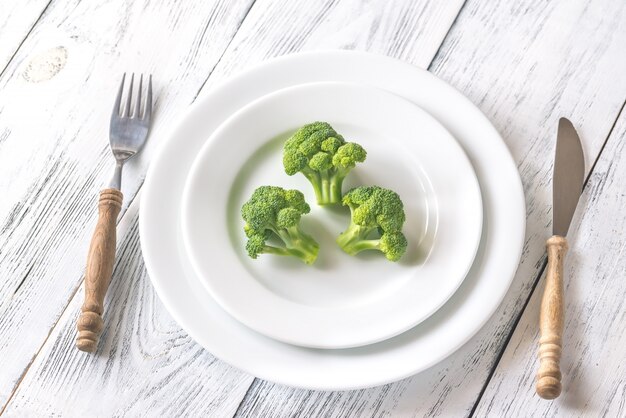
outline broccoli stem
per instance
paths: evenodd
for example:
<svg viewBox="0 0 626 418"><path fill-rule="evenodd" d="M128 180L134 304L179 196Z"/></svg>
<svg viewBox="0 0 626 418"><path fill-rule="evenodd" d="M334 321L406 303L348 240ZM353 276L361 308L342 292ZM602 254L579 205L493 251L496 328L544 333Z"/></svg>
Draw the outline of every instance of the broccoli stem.
<svg viewBox="0 0 626 418"><path fill-rule="evenodd" d="M319 172L314 171L309 169L302 170L302 172L311 184L314 190L316 197L317 202L319 205L323 205L325 201L323 188L322 185L322 180Z"/></svg>
<svg viewBox="0 0 626 418"><path fill-rule="evenodd" d="M330 186L329 196L329 200L333 203L341 203L342 199L342 184L345 177L336 173L335 175L331 177Z"/></svg>
<svg viewBox="0 0 626 418"><path fill-rule="evenodd" d="M366 239L377 227L364 227L351 223L347 230L340 234L336 241L341 248L347 253L351 255L354 255L364 250L373 249L379 249L379 239Z"/></svg>
<svg viewBox="0 0 626 418"><path fill-rule="evenodd" d="M265 245L264 244L262 253L266 254L283 255L291 255L291 254L288 249L284 248L267 245Z"/></svg>
<svg viewBox="0 0 626 418"><path fill-rule="evenodd" d="M347 248L343 248L345 252L351 255L355 255L362 251L367 250L380 250L380 240L376 239L377 240L367 240L355 242L350 244Z"/></svg>
<svg viewBox="0 0 626 418"><path fill-rule="evenodd" d="M310 169L307 169L302 171L302 172L312 185L315 192L317 203L322 206L341 203L342 197L342 184L345 177L344 173L339 173L334 170L320 171L314 171Z"/></svg>
<svg viewBox="0 0 626 418"><path fill-rule="evenodd" d="M305 264L311 264L316 260L319 249L319 244L309 235L303 232L298 225L292 227L281 229L274 227L273 232L281 238L285 245L285 248L273 247L269 246L272 254L285 255L291 255L300 258Z"/></svg>
<svg viewBox="0 0 626 418"><path fill-rule="evenodd" d="M305 250L298 249L292 248L283 248L266 245L263 248L263 253L270 254L288 256L293 256L298 258L306 264L310 265L314 262L316 258L317 250L312 248Z"/></svg>

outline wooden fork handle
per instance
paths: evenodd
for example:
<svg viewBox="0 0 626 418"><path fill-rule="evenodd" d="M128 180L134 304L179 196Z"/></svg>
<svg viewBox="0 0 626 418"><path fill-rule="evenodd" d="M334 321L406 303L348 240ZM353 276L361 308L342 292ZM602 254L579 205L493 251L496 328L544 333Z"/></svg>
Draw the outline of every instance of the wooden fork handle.
<svg viewBox="0 0 626 418"><path fill-rule="evenodd" d="M537 377L536 392L543 399L555 399L561 394L561 379L560 362L562 350L562 337L564 320L563 297L563 275L564 259L568 249L567 239L556 235L547 240L548 263L545 288L542 300L540 314L540 340L539 355L540 365Z"/></svg>
<svg viewBox="0 0 626 418"><path fill-rule="evenodd" d="M87 352L95 351L103 326L102 316L104 299L110 280L114 263L116 244L116 221L122 205L123 195L118 189L106 189L101 191L98 205L99 213L98 221L92 237L87 259L85 278L85 298L77 324L78 334L76 345L78 349Z"/></svg>

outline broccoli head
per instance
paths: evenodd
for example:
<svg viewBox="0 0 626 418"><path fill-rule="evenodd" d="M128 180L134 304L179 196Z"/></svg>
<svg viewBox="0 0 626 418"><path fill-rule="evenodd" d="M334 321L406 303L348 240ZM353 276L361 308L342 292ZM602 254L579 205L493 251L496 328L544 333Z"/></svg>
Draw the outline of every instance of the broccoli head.
<svg viewBox="0 0 626 418"><path fill-rule="evenodd" d="M401 230L405 220L405 215L402 202L398 194L390 190L375 186L370 187L358 187L349 191L343 198L342 203L350 208L351 214L351 222L349 226L336 240L339 245L347 254L354 255L364 250L373 249L381 251L389 261L398 261L406 251L407 241Z"/></svg>
<svg viewBox="0 0 626 418"><path fill-rule="evenodd" d="M284 146L283 161L285 172L290 176L300 172L309 180L314 189L318 205L336 204L341 202L343 180L356 164L366 160L366 151L359 145L355 143L348 143L327 122L315 122L304 126L294 133L286 142Z"/></svg>
<svg viewBox="0 0 626 418"><path fill-rule="evenodd" d="M307 264L311 264L316 260L320 246L313 238L302 231L299 224L301 216L310 212L310 208L301 192L297 190L286 190L280 187L270 186L261 186L254 191L251 197L241 208L241 213L245 223L244 230L248 239L246 247L249 256L255 260L259 254L270 254L295 256ZM271 246L267 242L273 235L282 241L283 246Z"/></svg>

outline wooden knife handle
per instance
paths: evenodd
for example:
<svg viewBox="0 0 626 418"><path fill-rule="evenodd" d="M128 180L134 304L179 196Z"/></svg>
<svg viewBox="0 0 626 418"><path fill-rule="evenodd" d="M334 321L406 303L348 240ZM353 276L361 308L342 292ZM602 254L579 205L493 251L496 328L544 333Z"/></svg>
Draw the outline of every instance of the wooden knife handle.
<svg viewBox="0 0 626 418"><path fill-rule="evenodd" d="M555 235L547 240L548 263L545 288L541 304L540 319L540 327L539 356L540 364L537 376L536 392L543 399L555 399L560 395L562 386L561 381L560 361L562 350L562 337L564 321L563 294L563 281L564 259L568 249L567 240L563 237Z"/></svg>
<svg viewBox="0 0 626 418"><path fill-rule="evenodd" d="M116 221L121 208L123 197L122 193L115 189L106 189L101 191L98 205L99 217L91 242L87 259L87 264L85 276L85 298L77 324L78 334L76 345L78 349L87 352L95 351L103 326L102 316L104 299L110 280L113 268L116 248Z"/></svg>

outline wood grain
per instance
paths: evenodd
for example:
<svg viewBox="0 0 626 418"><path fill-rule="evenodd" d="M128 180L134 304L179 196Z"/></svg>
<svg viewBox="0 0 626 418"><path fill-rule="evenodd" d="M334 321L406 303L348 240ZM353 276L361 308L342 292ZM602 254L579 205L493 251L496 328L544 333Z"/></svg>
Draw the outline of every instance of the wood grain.
<svg viewBox="0 0 626 418"><path fill-rule="evenodd" d="M210 417L231 417L253 379L211 356L191 339L166 312L150 284L141 255L138 230L138 201L134 201L117 227L119 235L118 255L109 291L105 300L106 318L99 348L95 354L82 353L74 348L75 325L82 301L82 287L62 315L41 354L35 360L3 415L9 417L172 417L187 416Z"/></svg>
<svg viewBox="0 0 626 418"><path fill-rule="evenodd" d="M0 1L0 76L23 41L36 23L41 17L51 0L26 0L22 1Z"/></svg>
<svg viewBox="0 0 626 418"><path fill-rule="evenodd" d="M522 260L507 296L490 321L473 339L446 361L417 376L395 384L363 391L335 393L296 390L265 382L256 383L238 410L238 416L305 416L309 417L380 416L467 416L471 413L536 282L545 262L545 245L551 221L551 178L555 136L559 117L566 116L575 123L583 141L587 167L591 167L604 143L626 95L626 85L621 80L626 68L626 57L623 53L626 37L623 21L626 17L624 2L616 0L491 2L468 0L429 69L462 91L491 119L504 138L518 164L527 197L527 228ZM255 23L248 18L233 42L246 37L244 31L262 28L264 21ZM535 362L530 368L534 376L537 367Z"/></svg>
<svg viewBox="0 0 626 418"><path fill-rule="evenodd" d="M121 262L114 276L108 311L117 313L103 335L107 358L86 359L70 347L80 298L74 296L6 410L9 416L60 414L67 411L66 398L78 406L78 411L100 415L167 415L205 413L212 406L211 416L268 416L462 416L470 413L504 345L544 263L543 245L550 222L549 189L550 158L558 116L569 116L579 126L589 164L599 152L622 103L626 88L620 80L626 69L624 53L624 5L616 0L491 2L468 0L430 69L463 91L494 121L518 161L528 196L528 227L523 259L509 295L489 324L449 360L411 379L369 390L346 392L314 392L292 389L257 380L237 410L238 403L252 379L208 358L195 363L176 350L184 334L169 318L146 282L145 274ZM385 53L427 67L439 45L432 40L443 39L462 2L257 1L206 84L205 90L229 74L268 57L299 50L336 47ZM83 123L91 135L102 130L108 111L86 116L66 129L59 124L46 132L43 150L23 152L46 174L27 173L25 183L0 206L0 219L9 219L0 240L12 257L0 256L0 270L11 260L10 283L0 289L3 298L14 289L41 295L10 303L29 305L67 285L57 285L55 291L42 283L70 273L84 244L71 243L94 218L91 206L75 196L95 191L105 176L105 146L101 158L78 159L73 143L84 136ZM190 100L187 88L206 76L217 60L213 58L229 34L248 10L239 4L219 21L225 26L205 26L212 35L210 43L199 26L207 10L222 10L217 6L185 2L183 6L164 9L149 5L141 23L167 29L157 44L166 44L167 59L156 50L148 54L150 63L167 62L162 101L166 120ZM121 26L98 44L96 33L107 29L88 15L100 8L83 4L57 12L47 26L46 40L53 36L55 24L62 32L78 26L81 40L78 51L108 51L106 59L86 60L90 70L130 60L133 65L147 60L137 47L157 35L156 30L125 31L139 21L136 10L112 1L114 7L122 10ZM0 316L0 360L11 367L0 389L11 387L33 354L34 343L15 344L15 335L7 331L30 317L42 322L41 330L51 327L59 310L45 308L29 315ZM45 43L35 29L11 70L16 73L36 47ZM17 262L20 252L50 268L52 259L62 260L44 276L37 263L25 266ZM75 193L65 206L50 198L49 188ZM83 88L106 78L101 70L92 75L83 68ZM0 155L1 167L15 178L23 173ZM122 260L138 260L139 248L135 245L125 247ZM90 89L88 97L96 102L113 84ZM110 401L104 414L92 409L104 392ZM122 283L145 290L132 297L115 287ZM5 74L0 80L2 94L18 89ZM137 165L133 179L139 185L149 153ZM59 211L79 217L79 222L59 223ZM536 365L536 352L529 366L531 392ZM55 107L49 103L33 111L52 114ZM128 228L119 237L131 240L137 229ZM56 90L36 91L44 98L62 90L57 83ZM2 113L8 107L0 105L0 130L8 124ZM28 235L37 240L31 249L23 243ZM50 227L44 226L44 216L54 215ZM50 251L50 246L60 246L67 254ZM172 325L159 334L161 320ZM16 286L23 277L38 279ZM193 384L203 386L196 398ZM0 190L10 189L0 177ZM7 207L7 202L21 202L21 206ZM620 412L612 401L609 411ZM26 344L25 354L14 353ZM27 184L38 193L27 194ZM74 169L76 178L64 174ZM23 105L14 114L25 114ZM91 375L105 376L94 382ZM137 379L149 379L138 386Z"/></svg>
<svg viewBox="0 0 626 418"><path fill-rule="evenodd" d="M122 207L123 195L119 190L111 189L105 189L100 192L98 208L98 220L91 241L86 263L84 300L77 323L78 336L75 344L79 350L87 352L95 352L103 326L104 299L109 285L115 259L116 247L116 233L117 217Z"/></svg>
<svg viewBox="0 0 626 418"><path fill-rule="evenodd" d="M17 52L0 79L0 189L3 197L0 201L0 395L0 406L5 404L81 283L90 236L96 221L97 193L110 177L115 163L108 146L108 124L121 72L132 71L154 74L155 100L155 121L145 149L125 166L124 185L125 206L132 202L141 183L152 151L158 144L160 135L193 100L225 50L253 1L189 1L165 4L146 0L132 1L81 2L77 1L53 1Z"/></svg>
<svg viewBox="0 0 626 418"><path fill-rule="evenodd" d="M338 49L359 50L391 56L425 68L429 65L463 4L463 0L457 0L442 2L434 1L342 0L291 1L287 0L257 0L224 56L207 82L203 92L207 92L225 76L245 69L266 59L295 52L322 49Z"/></svg>
<svg viewBox="0 0 626 418"><path fill-rule="evenodd" d="M551 402L540 399L533 390L537 362L536 349L539 337L537 325L545 278L536 289L486 390L476 411L476 416L484 417L521 416L587 417L626 417L626 394L624 362L626 355L626 334L624 330L626 307L626 219L623 212L626 205L626 112L623 112L585 188L568 234L570 249L565 263L564 286L566 312L563 337L565 344L561 361L563 372L563 392L559 398Z"/></svg>
<svg viewBox="0 0 626 418"><path fill-rule="evenodd" d="M267 57L300 49L310 36L317 36L331 43L335 36L342 36L346 28L353 28L348 32L365 44L369 43L368 39L380 39L390 37L390 43L401 46L403 37L412 37L412 43L405 46L415 48L416 54L413 58L417 61L429 62L452 22L461 2L440 2L415 5L410 3L392 9L385 0L365 4L355 0L347 2L325 1L314 2L266 1L252 8L249 15L260 15L271 20L264 29L253 36L262 37L264 33L270 33L272 45L259 42L250 44L244 48L238 41L228 48L230 58L222 58L211 78L219 79L240 68L233 63L242 59L247 66ZM58 379L68 379L73 382L87 374L91 376L100 373L100 368L84 370L84 358L78 357L72 361L59 360L67 349L67 341L74 338L75 328L66 322L75 320L74 316L62 315L52 336L48 339L28 373L31 377L25 378L22 391L16 394L6 411L20 411L26 404L31 412L39 411L44 416L48 410L64 411L66 407L65 399L69 396L74 399L75 385L57 385ZM179 95L188 91L195 78L190 80L191 74L179 75L176 80L163 81L164 87L158 101L165 104L158 108L156 122L161 129L169 119L168 111L173 114L173 109L181 110L185 107ZM121 353L136 350L136 339L126 339L123 348L111 352L105 351L110 343L106 320L102 338L105 349L102 354L108 356L110 367L124 369L128 364L126 359L120 358ZM199 5L185 4L189 11L170 9L168 14L181 14L175 28L187 27L190 34L195 27L193 21L203 16L190 16L189 13L203 14L199 10L190 10ZM145 298L155 298L151 292L150 296L133 302L139 305L136 310L132 310L123 321L132 322L140 321L135 315L153 315L169 317L160 303L154 308L156 312L140 310ZM245 391L222 392L218 387L217 392L220 396L212 407L221 408L239 404ZM170 386L154 381L159 374L158 365L148 363L142 365L141 379L148 379L144 386L160 385L164 393ZM118 386L110 385L106 387L107 399L115 406L126 407L126 399L123 394L128 383ZM246 386L253 380L248 376L236 375L230 377L225 373L219 380L209 380L214 384L227 386L237 384L237 378ZM200 372L189 365L175 362L183 380L185 373L204 378L213 372L209 370ZM139 168L131 175L130 165L125 171L125 196L129 196L128 181L140 182L142 173ZM125 271L123 276L126 282L146 281L145 274L134 271ZM199 59L207 59L205 55L187 58L195 64L196 78L208 72L195 62ZM95 382L84 390L94 396L102 396L103 388ZM142 158L149 154L158 137L154 132L148 142L148 148L142 152ZM159 409L146 403L139 403L145 409L145 413L159 415ZM114 274L113 285L109 292L115 303L123 303L123 298L117 299ZM75 309L81 298L79 291L66 310ZM114 91L114 82L109 86L104 86L94 94L104 95L105 91ZM154 28L158 27L159 18L143 15L144 20L153 21ZM72 234L84 234L87 227L82 224ZM137 232L119 230L118 240L125 239L127 233ZM178 43L181 49L191 41L179 38ZM355 12L364 14L358 24L354 22ZM128 257L140 257L140 251L136 247ZM108 151L103 143L102 152L107 163ZM435 44L430 46L424 43L424 39L433 39ZM30 387L35 380L38 388L45 388L47 392ZM93 207L87 206L87 214L93 216ZM106 122L108 113L97 116ZM292 46L285 50L283 42L289 42ZM256 55L262 48L267 48L265 53ZM107 307L107 311L111 312L119 308ZM416 31L422 34L419 38L413 36ZM179 67L172 66L173 76ZM203 401L193 398L192 404ZM422 59L420 53L430 54ZM39 400L46 392L45 401ZM328 18L335 22L329 26ZM196 47L192 52L200 54ZM182 58L170 57L174 61ZM82 16L73 18L78 21ZM205 44L204 50L210 50ZM80 253L76 258L80 262ZM207 82L206 89L212 82ZM170 33L164 36L174 36Z"/></svg>
<svg viewBox="0 0 626 418"><path fill-rule="evenodd" d="M566 238L559 236L553 236L546 242L548 261L546 277L546 285L542 298L539 325L540 330L539 353L539 359L540 363L537 378L536 391L539 396L549 400L557 398L560 394L562 389L561 380L560 361L562 350L562 337L564 316L563 303L564 298L563 291L563 272L564 262L568 247Z"/></svg>

